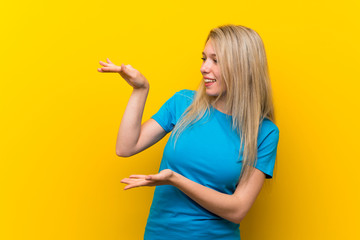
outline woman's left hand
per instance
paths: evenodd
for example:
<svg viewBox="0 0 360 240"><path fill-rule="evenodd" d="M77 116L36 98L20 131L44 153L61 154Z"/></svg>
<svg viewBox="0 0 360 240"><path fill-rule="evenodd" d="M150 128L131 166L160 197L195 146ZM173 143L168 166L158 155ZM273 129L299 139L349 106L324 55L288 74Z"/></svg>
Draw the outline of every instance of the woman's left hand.
<svg viewBox="0 0 360 240"><path fill-rule="evenodd" d="M123 189L125 190L137 187L146 186L170 185L171 183L171 178L174 174L173 170L168 169L164 169L166 170L163 170L157 174L151 175L132 175L127 178L122 179L121 182L127 184L127 186Z"/></svg>

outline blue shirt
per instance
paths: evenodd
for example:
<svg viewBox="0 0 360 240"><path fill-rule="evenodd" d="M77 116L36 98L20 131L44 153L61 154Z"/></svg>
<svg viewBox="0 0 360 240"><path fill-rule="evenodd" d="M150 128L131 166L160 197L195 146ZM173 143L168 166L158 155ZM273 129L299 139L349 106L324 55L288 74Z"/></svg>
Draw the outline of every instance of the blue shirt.
<svg viewBox="0 0 360 240"><path fill-rule="evenodd" d="M225 194L233 194L237 186L242 166L242 155L240 151L240 138L236 130L232 130L231 117L211 107L210 113L191 127L186 128L177 140L174 146L174 139L170 137L165 147L160 167L160 171L164 169L170 169L191 180ZM204 239L209 240L240 240L239 225L222 218L210 212L199 205L178 189L170 185L156 186L152 204L145 231L144 239L149 240L184 240L193 239L200 240ZM259 128L257 162L255 167L265 173L267 179L272 177L279 135L279 131L275 124L266 118ZM170 132L174 127L184 112L192 102L196 91L183 90L178 92L166 102L152 118L159 123L166 132Z"/></svg>

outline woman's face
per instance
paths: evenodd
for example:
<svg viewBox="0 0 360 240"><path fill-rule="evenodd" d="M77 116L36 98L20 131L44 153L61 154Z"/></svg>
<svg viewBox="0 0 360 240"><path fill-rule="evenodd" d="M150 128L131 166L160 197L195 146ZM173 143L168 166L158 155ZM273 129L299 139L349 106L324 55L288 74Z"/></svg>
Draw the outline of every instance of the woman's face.
<svg viewBox="0 0 360 240"><path fill-rule="evenodd" d="M217 62L217 57L215 53L214 49L212 45L211 39L209 39L206 44L203 53L203 62L200 70L203 76L203 79L206 90L206 94L210 96L215 96L215 97L219 95L225 91L225 88L220 75L220 68Z"/></svg>

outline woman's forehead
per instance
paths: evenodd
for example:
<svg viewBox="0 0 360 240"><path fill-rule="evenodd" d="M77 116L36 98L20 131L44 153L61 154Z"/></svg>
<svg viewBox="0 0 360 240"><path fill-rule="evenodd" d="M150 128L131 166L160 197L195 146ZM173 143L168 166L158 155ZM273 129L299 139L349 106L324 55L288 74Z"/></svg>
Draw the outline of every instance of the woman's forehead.
<svg viewBox="0 0 360 240"><path fill-rule="evenodd" d="M211 41L210 38L206 43L204 49L204 51L202 53L203 55L216 56L216 54Z"/></svg>

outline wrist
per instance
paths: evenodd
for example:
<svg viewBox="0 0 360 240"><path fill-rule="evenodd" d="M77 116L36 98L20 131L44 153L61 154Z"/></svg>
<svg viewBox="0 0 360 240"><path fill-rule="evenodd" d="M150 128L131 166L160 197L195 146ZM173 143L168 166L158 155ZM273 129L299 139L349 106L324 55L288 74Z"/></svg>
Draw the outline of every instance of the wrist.
<svg viewBox="0 0 360 240"><path fill-rule="evenodd" d="M141 87L133 87L133 91L136 92L141 92L148 93L149 91L149 85L148 83L143 86Z"/></svg>
<svg viewBox="0 0 360 240"><path fill-rule="evenodd" d="M182 175L179 174L173 171L172 172L172 173L169 179L169 181L170 185L177 186L178 183L182 176Z"/></svg>
<svg viewBox="0 0 360 240"><path fill-rule="evenodd" d="M149 90L149 83L146 78L142 76L142 77L136 80L136 82L134 79L134 83L132 85L135 91L135 89Z"/></svg>

